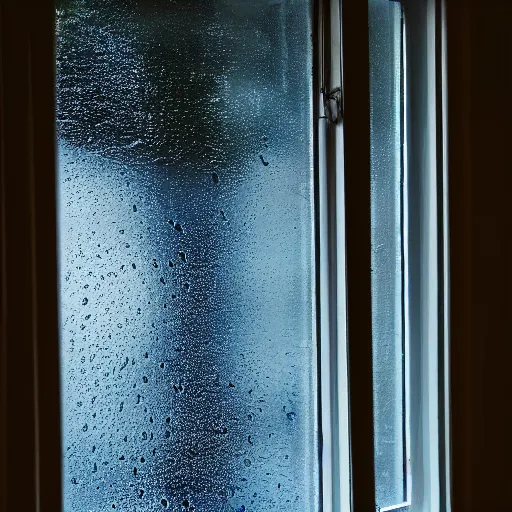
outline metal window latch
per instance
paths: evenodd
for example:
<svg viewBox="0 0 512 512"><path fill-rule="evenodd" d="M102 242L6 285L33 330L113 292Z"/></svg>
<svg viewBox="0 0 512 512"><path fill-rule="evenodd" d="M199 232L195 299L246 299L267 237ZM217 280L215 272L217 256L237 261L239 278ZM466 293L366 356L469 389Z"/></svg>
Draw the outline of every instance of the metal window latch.
<svg viewBox="0 0 512 512"><path fill-rule="evenodd" d="M328 92L322 89L324 101L324 117L328 119L329 122L336 124L342 120L343 116L343 100L342 91L341 87L337 87Z"/></svg>

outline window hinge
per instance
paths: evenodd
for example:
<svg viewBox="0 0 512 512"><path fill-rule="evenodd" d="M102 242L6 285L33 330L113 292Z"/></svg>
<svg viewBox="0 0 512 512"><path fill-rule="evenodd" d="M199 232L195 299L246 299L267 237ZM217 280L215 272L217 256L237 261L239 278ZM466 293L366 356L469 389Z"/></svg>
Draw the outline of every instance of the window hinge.
<svg viewBox="0 0 512 512"><path fill-rule="evenodd" d="M337 87L327 92L323 88L322 92L323 96L324 112L324 117L328 119L329 122L336 124L342 120L343 116L343 100L342 91L341 87Z"/></svg>

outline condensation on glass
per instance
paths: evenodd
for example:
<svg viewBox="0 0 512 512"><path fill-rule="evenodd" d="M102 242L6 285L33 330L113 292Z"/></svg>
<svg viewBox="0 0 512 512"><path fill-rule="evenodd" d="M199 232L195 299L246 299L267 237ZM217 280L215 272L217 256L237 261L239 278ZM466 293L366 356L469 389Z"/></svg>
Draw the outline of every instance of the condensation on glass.
<svg viewBox="0 0 512 512"><path fill-rule="evenodd" d="M369 0L370 94L371 156L372 284L374 387L375 456L376 500L379 507L388 507L406 502L407 469L405 399L403 285L403 155L402 18L401 2L386 0Z"/></svg>
<svg viewBox="0 0 512 512"><path fill-rule="evenodd" d="M57 2L57 98L60 264L60 293L64 487L64 512L135 511L312 511L319 510L319 477L313 184L311 2L306 0L153 0L61 0Z"/></svg>

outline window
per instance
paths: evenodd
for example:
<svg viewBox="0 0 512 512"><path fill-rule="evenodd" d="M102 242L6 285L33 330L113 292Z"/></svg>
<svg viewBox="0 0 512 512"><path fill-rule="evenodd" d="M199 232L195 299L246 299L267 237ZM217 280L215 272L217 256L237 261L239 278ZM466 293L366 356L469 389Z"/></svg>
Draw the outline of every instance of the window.
<svg viewBox="0 0 512 512"><path fill-rule="evenodd" d="M382 509L407 502L407 473L410 467L407 443L408 429L405 365L408 354L404 326L405 322L404 235L404 188L405 174L403 154L404 126L403 89L403 20L401 3L387 0L371 0L369 4L370 100L371 222L372 316L374 395L376 503Z"/></svg>
<svg viewBox="0 0 512 512"><path fill-rule="evenodd" d="M446 354L444 334L445 290L444 192L441 88L435 78L442 70L439 4L388 0L321 2L303 0L269 1L164 2L60 0L41 22L47 29L55 16L56 56L44 46L19 47L25 57L44 53L45 65L56 61L56 84L57 198L51 190L44 201L34 189L43 179L32 169L52 160L52 155L26 153L28 214L20 218L34 235L30 248L46 258L27 261L26 289L31 289L47 262L48 318L40 312L41 280L28 316L51 338L55 306L59 307L60 368L55 344L44 357L40 346L33 360L35 384L22 392L39 407L56 398L60 374L61 417L54 402L52 424L36 408L34 457L34 500L52 478L39 471L52 450L41 445L50 424L62 426L62 457L53 458L55 471L62 470L62 491L53 483L54 504L63 499L63 510L184 510L189 511L314 510L440 511L449 508L445 382ZM58 230L58 280L51 252L43 252L37 214L58 204L58 220L49 218L48 229ZM19 129L38 134L39 118L26 115ZM15 208L7 193L16 182L2 181L5 213ZM49 108L49 88L26 93ZM6 31L5 42L16 42L16 34ZM22 73L8 61L1 68Z"/></svg>
<svg viewBox="0 0 512 512"><path fill-rule="evenodd" d="M317 509L319 478L314 236L311 10L310 2L197 4L163 2L143 9L141 3L65 2L57 10L57 113L62 325L61 338L65 510L73 510L77 502L87 502L89 509L198 510L277 509L287 502L304 511Z"/></svg>

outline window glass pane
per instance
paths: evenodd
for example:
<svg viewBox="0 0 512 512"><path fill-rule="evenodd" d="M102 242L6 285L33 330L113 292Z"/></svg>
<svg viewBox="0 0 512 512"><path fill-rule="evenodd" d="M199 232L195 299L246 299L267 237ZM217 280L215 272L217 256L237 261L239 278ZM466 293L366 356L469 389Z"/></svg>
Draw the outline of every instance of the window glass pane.
<svg viewBox="0 0 512 512"><path fill-rule="evenodd" d="M64 494L65 511L225 511L319 510L319 490L313 181L311 2L306 0L161 0L61 0L57 2L57 98L63 430Z"/></svg>
<svg viewBox="0 0 512 512"><path fill-rule="evenodd" d="M402 191L403 175L402 152L403 113L402 84L402 15L400 2L387 0L369 0L371 149L372 284L374 387L376 500L379 507L392 506L406 501L406 482L404 469L406 465L405 442L404 351L403 304L403 243L402 230L403 202Z"/></svg>

